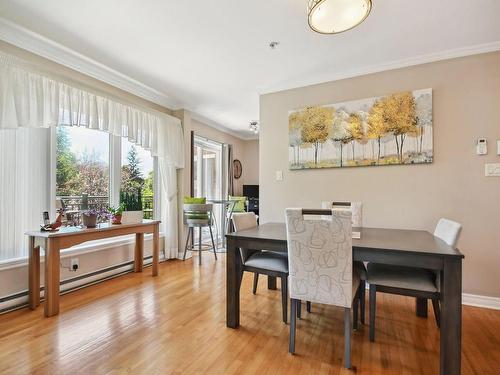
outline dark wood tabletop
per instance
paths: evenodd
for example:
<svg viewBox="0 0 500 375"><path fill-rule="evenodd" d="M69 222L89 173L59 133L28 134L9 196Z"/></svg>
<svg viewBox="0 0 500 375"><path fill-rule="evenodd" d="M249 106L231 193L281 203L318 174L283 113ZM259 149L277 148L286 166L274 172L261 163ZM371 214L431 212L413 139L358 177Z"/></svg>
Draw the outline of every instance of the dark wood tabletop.
<svg viewBox="0 0 500 375"><path fill-rule="evenodd" d="M452 248L443 241L427 231L421 230L388 229L380 228L353 228L353 231L359 231L361 234L360 238L352 240L353 247L368 249L401 252L405 252L419 254L431 254L443 256L459 257L463 257L459 250ZM242 239L263 240L280 243L287 241L286 228L284 223L266 223L257 227L237 232L227 234L227 237Z"/></svg>
<svg viewBox="0 0 500 375"><path fill-rule="evenodd" d="M459 375L461 371L461 309L462 287L462 263L464 255L427 231L421 230L388 229L378 228L353 228L353 231L360 231L360 239L352 239L353 260L422 268L434 270L440 274L439 282L441 314L440 321L440 375ZM240 317L240 294L241 276L243 272L239 248L287 252L287 244L286 227L284 223L266 223L254 228L227 234L227 274L226 281L227 285L226 326L233 328L238 328ZM268 278L268 285L274 286L275 282ZM321 215L321 210L318 211L315 215Z"/></svg>

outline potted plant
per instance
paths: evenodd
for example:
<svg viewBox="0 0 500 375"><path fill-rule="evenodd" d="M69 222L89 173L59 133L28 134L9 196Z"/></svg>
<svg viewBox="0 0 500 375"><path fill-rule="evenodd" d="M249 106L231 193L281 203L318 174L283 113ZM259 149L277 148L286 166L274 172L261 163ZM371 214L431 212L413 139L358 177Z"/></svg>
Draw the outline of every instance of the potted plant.
<svg viewBox="0 0 500 375"><path fill-rule="evenodd" d="M94 209L89 209L82 212L82 221L84 226L88 228L95 228L97 225L97 220L99 216L100 212Z"/></svg>
<svg viewBox="0 0 500 375"><path fill-rule="evenodd" d="M143 215L142 197L141 192L139 189L136 193L132 193L123 191L120 192L120 202L124 205L124 209L122 215L122 223L137 223L142 222L144 214Z"/></svg>
<svg viewBox="0 0 500 375"><path fill-rule="evenodd" d="M124 203L120 203L120 205L116 207L112 206L108 207L108 211L111 216L112 224L121 224L122 216L125 209L125 205Z"/></svg>

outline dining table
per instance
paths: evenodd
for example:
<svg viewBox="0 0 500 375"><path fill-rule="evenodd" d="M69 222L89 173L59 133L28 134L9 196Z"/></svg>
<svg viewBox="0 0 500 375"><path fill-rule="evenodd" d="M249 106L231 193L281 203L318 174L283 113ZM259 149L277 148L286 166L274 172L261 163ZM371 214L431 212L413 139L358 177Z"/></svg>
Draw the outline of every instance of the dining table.
<svg viewBox="0 0 500 375"><path fill-rule="evenodd" d="M381 228L364 228L353 228L353 232L359 232L359 238L352 238L353 261L373 262L404 266L418 267L432 270L438 273L437 281L439 285L441 310L440 323L440 375L456 375L461 373L461 340L462 318L461 310L462 298L462 263L464 256L459 250L452 247L426 230L416 230ZM240 286L242 273L242 262L239 249L266 250L287 253L287 236L285 223L265 223L253 228L227 234L226 293L226 326L232 328L238 328L240 324ZM276 284L274 278L268 278L268 288L274 288Z"/></svg>

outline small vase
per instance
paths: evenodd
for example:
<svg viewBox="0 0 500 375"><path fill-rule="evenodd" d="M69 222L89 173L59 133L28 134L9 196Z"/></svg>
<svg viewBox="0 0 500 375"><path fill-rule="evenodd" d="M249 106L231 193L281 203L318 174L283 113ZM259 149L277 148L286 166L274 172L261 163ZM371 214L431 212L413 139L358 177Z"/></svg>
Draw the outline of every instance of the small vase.
<svg viewBox="0 0 500 375"><path fill-rule="evenodd" d="M83 224L85 227L90 228L95 228L97 225L97 215L87 215L84 213L83 215L82 213Z"/></svg>
<svg viewBox="0 0 500 375"><path fill-rule="evenodd" d="M115 214L117 215L113 215L112 222L112 224L121 224L122 216L122 214Z"/></svg>

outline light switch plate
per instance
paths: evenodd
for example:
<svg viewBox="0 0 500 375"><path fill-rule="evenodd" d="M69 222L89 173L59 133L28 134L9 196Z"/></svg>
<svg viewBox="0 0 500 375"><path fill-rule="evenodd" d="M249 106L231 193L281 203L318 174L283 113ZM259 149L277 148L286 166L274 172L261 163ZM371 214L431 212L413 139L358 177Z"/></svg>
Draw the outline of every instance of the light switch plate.
<svg viewBox="0 0 500 375"><path fill-rule="evenodd" d="M497 176L495 177L500 177L500 163L489 163L485 164L485 176L490 177Z"/></svg>
<svg viewBox="0 0 500 375"><path fill-rule="evenodd" d="M276 171L276 180L278 181L282 181L283 179L283 173L280 169L279 171Z"/></svg>
<svg viewBox="0 0 500 375"><path fill-rule="evenodd" d="M497 155L500 155L500 140L497 140Z"/></svg>

